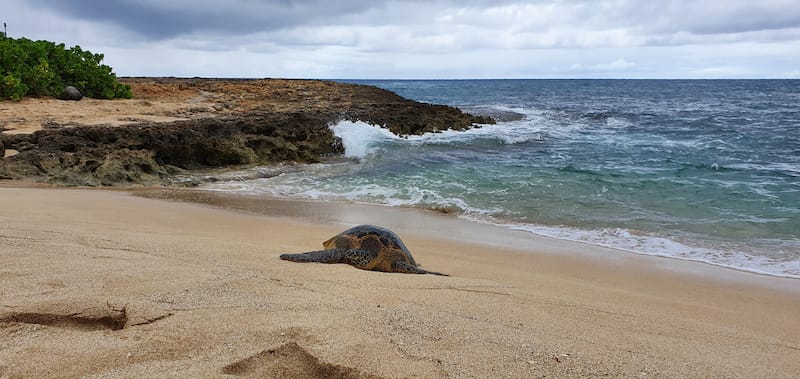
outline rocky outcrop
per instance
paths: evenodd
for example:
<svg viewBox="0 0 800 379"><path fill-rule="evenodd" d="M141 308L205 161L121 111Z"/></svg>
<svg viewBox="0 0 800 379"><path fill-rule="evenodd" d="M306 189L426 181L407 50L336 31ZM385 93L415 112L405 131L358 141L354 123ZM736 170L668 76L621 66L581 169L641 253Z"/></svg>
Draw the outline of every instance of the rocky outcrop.
<svg viewBox="0 0 800 379"><path fill-rule="evenodd" d="M396 135L409 135L448 130L463 130L471 128L476 124L495 124L494 120L490 117L467 114L456 108L441 105L421 103L404 98L390 91L371 86L345 85L339 84L343 86L357 87L358 91L353 91L348 100L348 107L343 110L342 118L352 121L363 121L389 128Z"/></svg>
<svg viewBox="0 0 800 379"><path fill-rule="evenodd" d="M414 102L375 87L335 84L329 92L323 91L324 97L352 91L348 98L338 102L322 100L310 104L307 110L281 111L256 109L234 115L157 123L145 122L123 126L84 126L49 128L29 134L0 134L0 146L18 151L14 156L0 159L0 179L23 179L65 185L79 185L98 186L166 183L176 174L204 168L253 166L287 161L309 163L344 153L341 143L332 133L329 126L340 120L357 120L385 126L397 134L418 134L449 129L467 129L478 123L489 123L491 119L468 115L455 108Z"/></svg>
<svg viewBox="0 0 800 379"><path fill-rule="evenodd" d="M41 130L31 134L7 135L3 137L6 143L20 152L16 156L4 159L0 167L0 178L35 180L67 185L120 185L160 183L174 174L189 170L216 167L265 164L284 161L315 162L326 156L341 153L341 145L337 144L328 127L329 120L320 115L294 113L290 114L253 114L234 117L214 118L163 123L145 123L122 127L87 126L70 128Z"/></svg>

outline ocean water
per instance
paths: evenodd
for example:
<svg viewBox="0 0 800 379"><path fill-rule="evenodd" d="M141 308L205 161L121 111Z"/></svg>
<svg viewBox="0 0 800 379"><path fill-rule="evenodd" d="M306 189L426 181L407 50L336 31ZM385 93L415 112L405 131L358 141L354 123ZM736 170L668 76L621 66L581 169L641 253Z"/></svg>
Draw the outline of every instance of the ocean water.
<svg viewBox="0 0 800 379"><path fill-rule="evenodd" d="M330 127L343 140L348 160L294 167L275 177L210 183L206 188L214 190L423 208L458 214L462 217L547 236L622 249L638 253L693 260L764 274L800 279L800 80L450 80L446 81L356 81L385 88L413 100L456 106L470 112L492 115L502 121L463 132L450 131L419 136L398 136L379 126L358 122L341 122Z"/></svg>

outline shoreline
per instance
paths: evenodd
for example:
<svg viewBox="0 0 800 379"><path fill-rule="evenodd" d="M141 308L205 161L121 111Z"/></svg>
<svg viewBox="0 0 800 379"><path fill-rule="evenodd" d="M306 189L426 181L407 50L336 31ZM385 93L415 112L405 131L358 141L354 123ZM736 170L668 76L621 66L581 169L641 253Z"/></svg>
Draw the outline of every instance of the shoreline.
<svg viewBox="0 0 800 379"><path fill-rule="evenodd" d="M573 250L579 250L576 246L588 246L587 250L604 251L609 256L624 254L648 257L667 261L688 262L723 270L762 277L788 280L791 288L791 281L800 282L800 278L726 265L700 259L695 259L636 251L618 247L603 245L581 240L549 236L525 229L517 229L514 224L496 223L468 218L455 214L410 206L392 206L376 204L329 200L284 197L261 194L258 195L199 188L146 188L133 190L133 194L142 197L212 205L225 209L268 215L275 211L309 222L319 223L332 222L353 225L359 223L355 218L339 214L335 214L335 210L347 207L361 210L355 214L363 216L373 212L388 214L396 210L402 213L409 212L419 214L420 218L431 219L426 225L440 222L449 224L448 232L452 235L456 232L465 238L469 233L459 233L460 229L474 230L489 229L501 237L470 241L476 243L491 243L508 248L543 241L555 241L573 245ZM316 207L325 209L326 217L314 219L301 209ZM414 233L426 233L422 228L415 228ZM283 204L299 204L301 207L280 206ZM259 206L260 201L274 206Z"/></svg>
<svg viewBox="0 0 800 379"><path fill-rule="evenodd" d="M36 188L0 185L1 244L0 343L0 375L45 377L97 375L113 377L167 375L208 377L228 373L259 376L346 371L351 377L544 376L572 377L605 375L631 377L712 376L739 377L790 377L800 369L800 324L800 295L795 280L760 276L686 261L670 260L541 238L521 247L516 233L451 217L412 210L320 202L258 201L261 210L245 212L200 196L192 203L144 198L132 195L154 189L117 190ZM354 222L383 224L398 233L424 268L448 273L451 277L370 272L343 265L302 264L278 260L278 253L316 250L320 242ZM125 314L123 327L117 331L86 324L93 314Z"/></svg>

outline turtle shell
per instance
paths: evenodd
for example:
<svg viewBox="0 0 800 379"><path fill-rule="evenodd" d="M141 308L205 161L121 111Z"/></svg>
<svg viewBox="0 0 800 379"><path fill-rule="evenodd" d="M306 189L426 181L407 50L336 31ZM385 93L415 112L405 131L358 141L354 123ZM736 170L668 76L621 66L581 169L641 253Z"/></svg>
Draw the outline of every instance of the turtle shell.
<svg viewBox="0 0 800 379"><path fill-rule="evenodd" d="M369 235L373 235L379 239L384 248L400 250L407 257L411 264L418 266L409 250L395 233L388 229L372 225L360 225L351 228L323 242L324 249L343 248L348 249L360 247L360 242Z"/></svg>

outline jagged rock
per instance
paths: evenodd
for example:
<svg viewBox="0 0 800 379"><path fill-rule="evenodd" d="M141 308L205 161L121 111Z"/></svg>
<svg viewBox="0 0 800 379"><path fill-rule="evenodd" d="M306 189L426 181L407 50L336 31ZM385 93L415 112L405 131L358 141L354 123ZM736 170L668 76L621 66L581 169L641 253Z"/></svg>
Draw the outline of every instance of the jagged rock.
<svg viewBox="0 0 800 379"><path fill-rule="evenodd" d="M1 139L0 142L0 159L2 159L5 155L5 147Z"/></svg>
<svg viewBox="0 0 800 379"><path fill-rule="evenodd" d="M78 101L82 99L83 95L78 89L73 86L66 86L62 92L59 97L59 99L64 100Z"/></svg>
<svg viewBox="0 0 800 379"><path fill-rule="evenodd" d="M104 161L94 169L94 176L101 185L113 185L123 183L133 184L140 183L154 183L159 182L162 177L166 177L170 172L168 168L157 163L150 152L146 151L131 151L124 149L106 156Z"/></svg>
<svg viewBox="0 0 800 379"><path fill-rule="evenodd" d="M265 164L285 161L316 162L325 156L343 153L328 127L330 120L322 115L307 114L258 113L240 116L179 121L167 123L144 123L121 127L93 126L41 130L31 134L3 135L4 141L11 146L20 147L20 153L5 160L0 166L0 178L27 179L66 185L112 185L153 184L162 182L177 171L217 167Z"/></svg>

